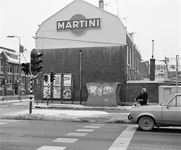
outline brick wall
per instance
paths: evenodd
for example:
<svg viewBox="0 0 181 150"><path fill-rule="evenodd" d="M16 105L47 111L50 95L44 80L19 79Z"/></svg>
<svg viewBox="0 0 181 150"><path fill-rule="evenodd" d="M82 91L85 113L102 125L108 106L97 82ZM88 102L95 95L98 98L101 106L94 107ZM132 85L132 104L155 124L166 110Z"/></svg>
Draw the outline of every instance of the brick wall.
<svg viewBox="0 0 181 150"><path fill-rule="evenodd" d="M72 73L73 75L73 93L74 101L79 101L80 99L80 88L79 90L80 84L80 51L81 49L82 57L82 62L81 60L82 68L82 99L83 101L87 101L88 94L86 86L86 83L91 82L117 82L124 83L126 80L126 68L125 70L126 62L126 47L116 46L114 47L104 47L86 48L60 49L40 50L43 54L43 71L44 73L48 73L52 70L53 70L57 73ZM42 92L36 90L37 94L42 95Z"/></svg>
<svg viewBox="0 0 181 150"><path fill-rule="evenodd" d="M158 103L158 88L159 84L157 83L138 83L134 82L136 83L126 83L125 88L125 102L131 103L132 101L133 103L134 98L136 98L139 94L140 93L142 88L146 88L147 89L148 97L149 101L150 99L150 103Z"/></svg>

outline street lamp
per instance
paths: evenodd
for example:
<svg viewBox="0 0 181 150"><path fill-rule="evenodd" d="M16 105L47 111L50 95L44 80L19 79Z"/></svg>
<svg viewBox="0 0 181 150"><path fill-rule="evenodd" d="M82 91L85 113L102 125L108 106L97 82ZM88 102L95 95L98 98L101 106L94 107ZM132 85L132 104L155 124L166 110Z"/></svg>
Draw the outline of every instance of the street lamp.
<svg viewBox="0 0 181 150"><path fill-rule="evenodd" d="M19 69L18 67L19 71L19 75L18 77L19 85L19 95L18 99L21 100L20 98L21 92L21 84L20 80L21 78L20 65L20 52L21 40L19 36L13 35L15 36L7 36L7 38L14 38L15 37L19 39Z"/></svg>

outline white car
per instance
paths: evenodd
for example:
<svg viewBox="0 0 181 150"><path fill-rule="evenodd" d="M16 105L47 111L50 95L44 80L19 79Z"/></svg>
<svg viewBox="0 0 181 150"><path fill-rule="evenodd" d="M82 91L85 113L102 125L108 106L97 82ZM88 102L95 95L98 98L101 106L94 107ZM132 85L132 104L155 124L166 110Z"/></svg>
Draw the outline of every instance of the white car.
<svg viewBox="0 0 181 150"><path fill-rule="evenodd" d="M158 105L150 105L144 106L134 107L130 109L130 113L128 117L132 122L137 123L142 130L150 130L154 128L154 126L160 127L161 126L181 126L181 93L176 93L178 94L173 94L169 96L167 100Z"/></svg>

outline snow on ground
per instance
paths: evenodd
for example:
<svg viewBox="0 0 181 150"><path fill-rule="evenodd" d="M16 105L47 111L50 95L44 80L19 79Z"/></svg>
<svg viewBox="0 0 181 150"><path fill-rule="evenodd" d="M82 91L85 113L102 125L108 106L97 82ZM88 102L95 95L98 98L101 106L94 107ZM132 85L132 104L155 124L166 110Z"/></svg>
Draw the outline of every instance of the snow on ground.
<svg viewBox="0 0 181 150"><path fill-rule="evenodd" d="M33 109L32 111L32 115L43 116L59 118L73 118L90 117L100 117L107 116L111 113L108 113L104 111L96 111L80 110L56 110L50 109L52 110L48 109ZM12 114L7 114L10 115L17 116L22 115L20 116L25 115L29 114L28 113L28 111L27 111L23 110L25 111L20 111L16 113Z"/></svg>
<svg viewBox="0 0 181 150"><path fill-rule="evenodd" d="M96 115L97 117L97 115L102 116L100 115L105 115L109 114L109 113L102 111L95 111L79 110L51 110L41 109L39 110L33 110L33 114L38 113L38 114L42 114L50 116L56 116L54 117L61 115L75 116L79 117L77 116L84 117L91 117Z"/></svg>

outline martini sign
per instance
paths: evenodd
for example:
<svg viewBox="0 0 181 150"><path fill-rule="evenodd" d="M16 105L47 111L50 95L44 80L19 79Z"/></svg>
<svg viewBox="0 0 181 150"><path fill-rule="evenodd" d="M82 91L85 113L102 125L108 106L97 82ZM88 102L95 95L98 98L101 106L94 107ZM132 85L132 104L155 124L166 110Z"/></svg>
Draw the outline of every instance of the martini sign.
<svg viewBox="0 0 181 150"><path fill-rule="evenodd" d="M72 16L70 20L61 21L57 21L57 31L59 31L70 30L73 34L77 35L81 35L85 33L87 30L88 29L100 29L100 25L101 21L100 18L94 18L86 19L83 15L79 14L75 14L77 15Z"/></svg>

